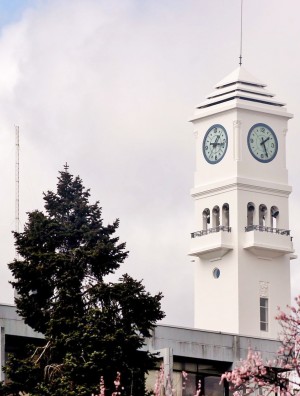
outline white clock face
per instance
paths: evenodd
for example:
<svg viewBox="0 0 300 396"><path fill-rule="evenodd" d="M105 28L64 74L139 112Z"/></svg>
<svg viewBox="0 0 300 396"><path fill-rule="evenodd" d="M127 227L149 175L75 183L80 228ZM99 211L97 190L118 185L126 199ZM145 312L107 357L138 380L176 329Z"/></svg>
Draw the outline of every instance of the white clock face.
<svg viewBox="0 0 300 396"><path fill-rule="evenodd" d="M266 163L272 161L275 157L277 153L278 149L278 143L277 138L273 130L267 125L262 123L259 123L252 126L248 134L248 147L253 157L258 161Z"/></svg>
<svg viewBox="0 0 300 396"><path fill-rule="evenodd" d="M219 124L215 124L209 128L205 135L203 142L203 154L207 162L212 163L210 164L215 164L221 161L225 154L227 149L228 144L228 140L227 133L224 127Z"/></svg>

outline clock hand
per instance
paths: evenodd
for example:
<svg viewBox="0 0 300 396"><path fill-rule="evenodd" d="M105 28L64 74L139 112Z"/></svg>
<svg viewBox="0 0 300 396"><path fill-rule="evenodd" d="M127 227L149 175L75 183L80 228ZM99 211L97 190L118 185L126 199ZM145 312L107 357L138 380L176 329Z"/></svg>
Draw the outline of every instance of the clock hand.
<svg viewBox="0 0 300 396"><path fill-rule="evenodd" d="M218 143L219 138L220 140L220 135L218 135L215 140L215 142L209 144L212 145L213 145L213 149L211 153L210 158L211 158L215 155L217 151L214 152L213 150L216 149L217 145L221 145L224 143Z"/></svg>
<svg viewBox="0 0 300 396"><path fill-rule="evenodd" d="M216 138L215 142L209 144L212 145L213 145L214 148L219 144L217 143L220 137L220 136L219 134Z"/></svg>
<svg viewBox="0 0 300 396"><path fill-rule="evenodd" d="M268 157L267 148L266 150L265 142L270 138L268 138L265 140L264 141L262 136L262 140L261 145L263 145L265 152L266 156Z"/></svg>
<svg viewBox="0 0 300 396"><path fill-rule="evenodd" d="M264 142L266 142L271 138L269 137L268 137L264 140L262 140L261 145L264 144L266 143ZM263 139L263 137L261 138Z"/></svg>

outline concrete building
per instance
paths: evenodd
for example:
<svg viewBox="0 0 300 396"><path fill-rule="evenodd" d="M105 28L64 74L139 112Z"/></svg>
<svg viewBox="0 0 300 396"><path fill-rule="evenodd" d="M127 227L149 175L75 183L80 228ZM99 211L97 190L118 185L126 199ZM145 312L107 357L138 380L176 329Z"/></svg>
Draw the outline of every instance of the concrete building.
<svg viewBox="0 0 300 396"><path fill-rule="evenodd" d="M25 325L24 321L20 317L16 312L16 307L12 305L0 305L0 330L1 334L0 341L0 364L2 368L5 363L8 354L13 352L21 346L25 342L36 342L37 339L43 339L42 335L32 330L29 326ZM2 381L6 378L1 368L0 373L0 380Z"/></svg>
<svg viewBox="0 0 300 396"><path fill-rule="evenodd" d="M199 380L201 381L202 394L206 396L225 396L229 395L229 390L226 384L220 385L220 377L222 373L229 370L238 363L240 359L246 358L249 346L254 350L261 351L263 359L273 359L275 354L279 347L279 342L276 340L259 338L219 332L201 330L192 328L184 328L160 325L154 330L152 338L148 340L147 349L153 352L159 352L160 364L163 364L165 372L165 385L170 377L172 379L172 387L176 389L176 396L194 396ZM152 389L157 377L158 371L150 373L147 383L149 389ZM188 372L188 378L184 390L182 387L182 371Z"/></svg>
<svg viewBox="0 0 300 396"><path fill-rule="evenodd" d="M160 325L153 332L152 338L147 340L146 349L152 352L158 353L158 368L163 362L165 373L165 383L168 378L172 378L173 386L176 390L176 396L194 396L198 381L201 380L202 388L206 396L215 396L230 395L227 386L219 385L220 376L223 372L231 369L241 358L245 358L249 347L262 352L264 358L271 359L279 346L278 341L220 332ZM0 305L0 320L1 334L0 345L1 353L0 358L2 367L8 354L13 352L26 342L37 342L37 339L42 339L42 335L35 332L25 324L17 314L14 306ZM147 385L152 389L159 371L154 371L149 374ZM182 370L188 372L188 378L184 391L182 387ZM6 378L1 370L1 381Z"/></svg>

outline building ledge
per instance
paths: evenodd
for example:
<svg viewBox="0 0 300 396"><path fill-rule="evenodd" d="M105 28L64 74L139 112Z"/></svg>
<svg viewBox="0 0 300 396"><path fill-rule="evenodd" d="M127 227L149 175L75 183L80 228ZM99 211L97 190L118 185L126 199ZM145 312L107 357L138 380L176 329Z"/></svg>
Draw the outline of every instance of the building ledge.
<svg viewBox="0 0 300 396"><path fill-rule="evenodd" d="M219 226L214 228L210 228L206 230L198 231L191 234L192 241L191 242L191 250L189 255L199 257L203 259L210 260L221 258L231 250L233 249L232 239L231 232L231 227Z"/></svg>
<svg viewBox="0 0 300 396"><path fill-rule="evenodd" d="M290 255L290 258L294 258L292 254L294 253L293 245L289 230L280 229L261 226L256 225L252 225L245 228L245 239L244 248L252 253L258 257L270 259L282 256L288 254Z"/></svg>
<svg viewBox="0 0 300 396"><path fill-rule="evenodd" d="M254 350L259 350L262 354L264 360L274 359L279 346L279 340L256 337L211 331L192 328L188 328L165 325L159 325L152 331L152 337L147 339L147 343L143 348L153 352L165 348L171 348L173 355L186 358L203 359L209 361L230 362L228 363L237 362L247 357L249 346Z"/></svg>

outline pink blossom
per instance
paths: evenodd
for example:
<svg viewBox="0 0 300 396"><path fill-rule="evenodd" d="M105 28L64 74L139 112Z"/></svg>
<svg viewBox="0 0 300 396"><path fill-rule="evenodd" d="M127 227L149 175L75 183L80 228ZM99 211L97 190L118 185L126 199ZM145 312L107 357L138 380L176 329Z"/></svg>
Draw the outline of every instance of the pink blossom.
<svg viewBox="0 0 300 396"><path fill-rule="evenodd" d="M199 379L197 388L196 392L194 396L199 396L201 392L201 379L200 381Z"/></svg>
<svg viewBox="0 0 300 396"><path fill-rule="evenodd" d="M98 396L104 396L105 394L105 389L104 378L105 377L101 376L100 381L100 395Z"/></svg>
<svg viewBox="0 0 300 396"><path fill-rule="evenodd" d="M269 395L271 392L276 393L280 396L300 396L300 295L295 298L297 307L287 306L286 312L282 312L278 306L279 311L276 317L282 328L280 335L281 346L278 351L275 359L264 362L259 352L255 352L250 348L248 351L247 358L243 360L233 369L231 373L226 372L221 377L221 382L228 380L230 388L234 391L234 395L238 396L243 390L246 395L256 391L258 388L263 387L265 395Z"/></svg>

